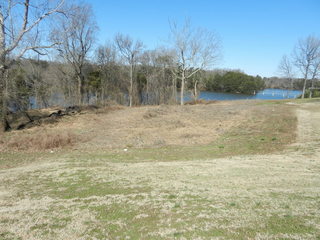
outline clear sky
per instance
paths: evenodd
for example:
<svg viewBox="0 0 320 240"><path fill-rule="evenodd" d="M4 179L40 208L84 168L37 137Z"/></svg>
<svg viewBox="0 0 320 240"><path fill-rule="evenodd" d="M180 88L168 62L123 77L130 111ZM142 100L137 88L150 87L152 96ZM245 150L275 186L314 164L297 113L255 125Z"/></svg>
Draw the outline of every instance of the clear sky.
<svg viewBox="0 0 320 240"><path fill-rule="evenodd" d="M298 39L306 37L311 34L320 37L320 0L191 0L89 0L95 13L100 31L97 37L100 44L112 39L117 32L128 34L133 38L142 40L149 49L165 44L169 34L169 20L174 20L181 24L187 16L191 19L193 26L205 28L216 32L222 41L223 49L222 48L223 58L217 66L219 68L225 68L240 69L249 74L268 77L277 75L277 67L283 54L290 54Z"/></svg>

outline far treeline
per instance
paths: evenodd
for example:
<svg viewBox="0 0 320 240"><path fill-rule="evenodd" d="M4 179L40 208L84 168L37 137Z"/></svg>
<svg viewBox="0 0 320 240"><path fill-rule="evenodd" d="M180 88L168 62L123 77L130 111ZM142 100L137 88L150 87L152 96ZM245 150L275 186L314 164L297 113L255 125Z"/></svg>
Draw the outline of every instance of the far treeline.
<svg viewBox="0 0 320 240"><path fill-rule="evenodd" d="M0 115L2 131L7 129L7 117L10 111L22 111L32 108L43 108L55 105L63 106L93 104L105 105L111 102L131 106L145 104L184 104L185 95L189 94L196 101L200 90L253 94L269 85L259 76L253 77L239 71L223 71L213 70L221 57L221 42L216 34L205 29L193 27L188 18L181 26L174 22L169 23L170 36L166 44L156 49L147 49L142 41L134 39L127 35L119 33L103 45L97 45L97 34L98 28L91 5L83 2L60 0L40 0L32 3L28 0L24 0L19 4L14 4L9 0L0 2ZM309 82L315 87L315 80L319 72L318 58L320 49L317 38L312 37L313 57L307 64L303 80L303 90L307 87ZM295 51L302 60L300 65L295 61L295 65L303 69L305 58L311 54L300 48ZM294 88L294 76L291 71L281 71L286 73L284 78L289 79L290 88ZM303 47L310 42L306 41L299 44Z"/></svg>
<svg viewBox="0 0 320 240"><path fill-rule="evenodd" d="M261 77L259 76L254 77L241 72L233 71L228 71L228 72L213 74L209 75L205 80L205 90L212 91L226 92L231 93L254 94L261 90L265 88L265 83Z"/></svg>
<svg viewBox="0 0 320 240"><path fill-rule="evenodd" d="M263 80L266 86L266 88L288 89L298 90L302 90L304 85L304 79L300 78L294 78L276 77L272 77L268 78L264 77ZM320 83L319 79L314 79L314 81L310 80L306 82L306 92L305 97L309 97L309 89L313 86L316 88L320 88ZM318 92L314 89L314 93ZM315 96L313 95L313 97L317 97Z"/></svg>

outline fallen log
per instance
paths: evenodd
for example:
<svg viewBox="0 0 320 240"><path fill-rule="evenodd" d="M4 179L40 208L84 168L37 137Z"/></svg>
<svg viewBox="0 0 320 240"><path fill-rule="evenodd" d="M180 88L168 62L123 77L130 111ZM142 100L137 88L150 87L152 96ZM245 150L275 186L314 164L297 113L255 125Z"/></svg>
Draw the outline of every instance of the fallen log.
<svg viewBox="0 0 320 240"><path fill-rule="evenodd" d="M8 126L8 130L18 130L28 128L39 125L43 124L54 123L58 121L58 119L66 115L74 115L79 113L82 111L82 107L76 106L71 106L66 108L54 107L43 109L34 109L26 111L16 112L9 112L6 117L6 121Z"/></svg>

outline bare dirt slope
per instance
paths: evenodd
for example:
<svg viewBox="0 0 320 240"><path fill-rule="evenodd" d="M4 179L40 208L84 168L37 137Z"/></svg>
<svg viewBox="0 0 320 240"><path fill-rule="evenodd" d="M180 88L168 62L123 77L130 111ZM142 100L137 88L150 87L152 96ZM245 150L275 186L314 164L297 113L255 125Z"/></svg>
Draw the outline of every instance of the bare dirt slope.
<svg viewBox="0 0 320 240"><path fill-rule="evenodd" d="M320 110L319 103L306 103L297 106L298 128L296 142L280 153L263 155L241 156L207 160L159 162L111 162L104 159L89 159L60 156L49 162L32 164L28 166L0 171L0 239L178 239L318 239L320 235L320 210L319 206L320 182L319 170L320 160ZM149 112L147 108L143 113L131 117L141 117L141 121L145 123L144 115Z"/></svg>

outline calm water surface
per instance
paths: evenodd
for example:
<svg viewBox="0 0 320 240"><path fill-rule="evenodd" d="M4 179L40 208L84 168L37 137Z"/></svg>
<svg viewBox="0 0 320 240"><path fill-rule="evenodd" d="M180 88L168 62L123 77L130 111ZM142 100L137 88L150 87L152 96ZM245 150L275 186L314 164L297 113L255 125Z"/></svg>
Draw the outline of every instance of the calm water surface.
<svg viewBox="0 0 320 240"><path fill-rule="evenodd" d="M296 98L300 96L302 92L301 91L293 90L271 89L265 89L259 92L255 95L236 94L228 93L213 92L203 91L200 94L199 98L205 100L233 100L256 99L291 99ZM49 106L56 105L62 106L66 107L74 104L67 103L62 95L55 94L49 102ZM30 97L30 102L31 108L37 108L39 107L34 97ZM185 96L185 101L192 101L190 95ZM95 105L95 98L92 98L90 103ZM177 100L179 101L179 92Z"/></svg>
<svg viewBox="0 0 320 240"><path fill-rule="evenodd" d="M205 91L201 92L199 98L205 100L234 100L253 99L266 99L264 100L271 99L269 100L276 99L292 99L296 98L300 96L302 92L297 90L293 90L273 89L265 89L261 91L260 91L255 95L236 94L228 93L211 92ZM186 101L191 100L190 96L186 96Z"/></svg>

